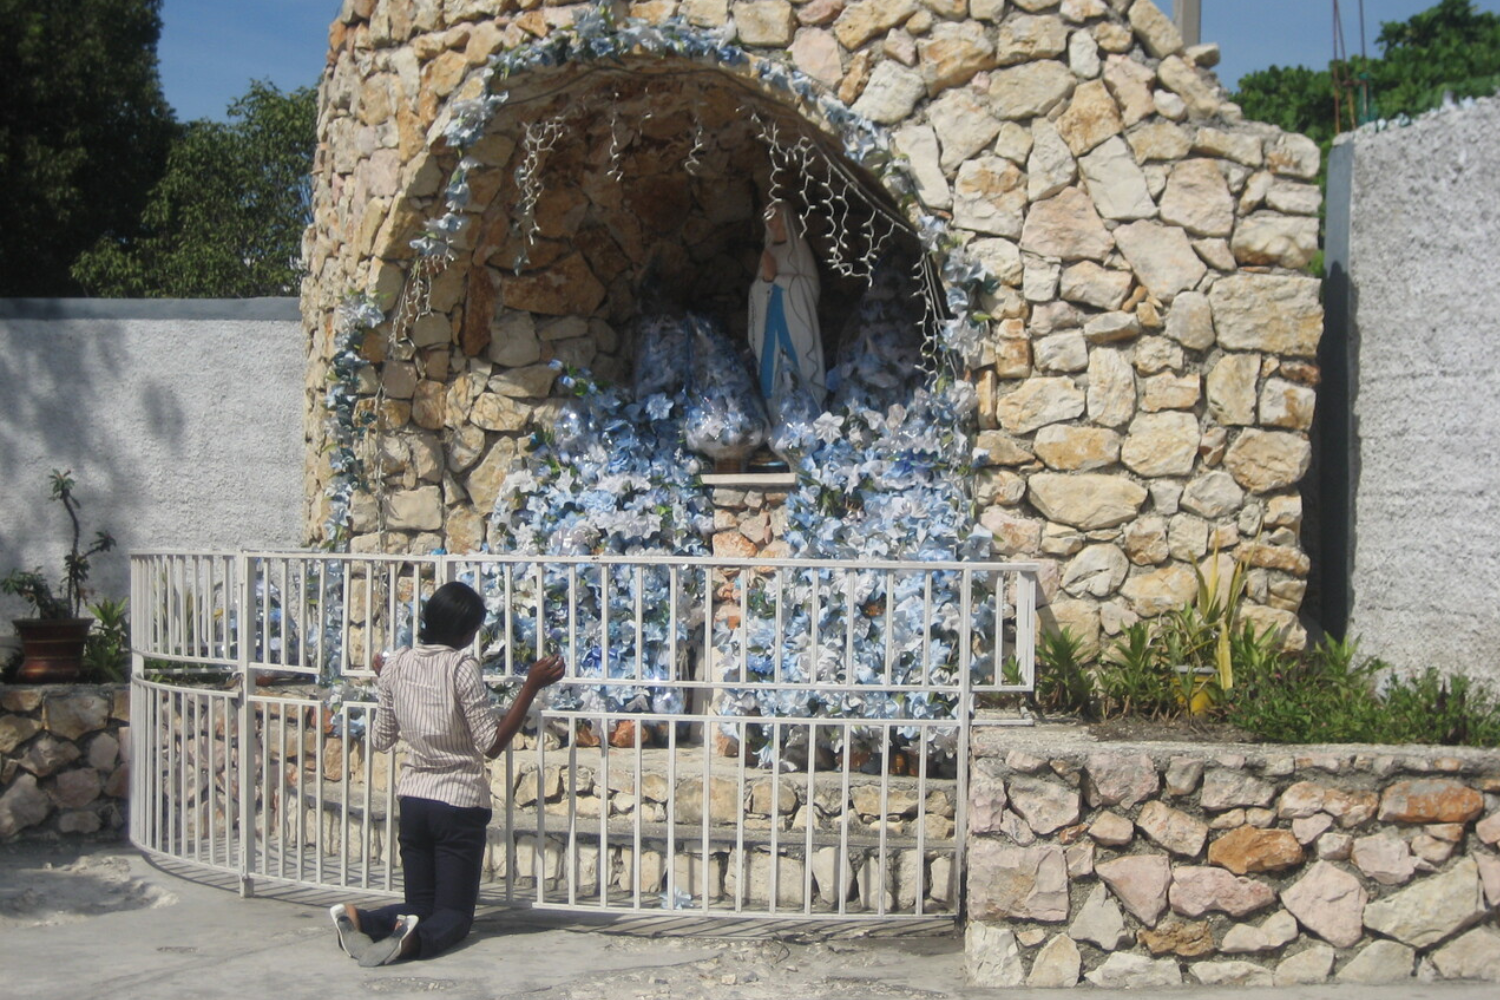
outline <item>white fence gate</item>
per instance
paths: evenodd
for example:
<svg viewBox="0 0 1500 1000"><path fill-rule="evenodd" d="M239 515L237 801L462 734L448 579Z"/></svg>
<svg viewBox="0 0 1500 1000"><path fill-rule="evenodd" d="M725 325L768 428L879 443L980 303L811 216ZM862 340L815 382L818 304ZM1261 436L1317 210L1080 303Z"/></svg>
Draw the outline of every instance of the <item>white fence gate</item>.
<svg viewBox="0 0 1500 1000"><path fill-rule="evenodd" d="M375 753L365 738L375 705L371 661L377 651L411 642L424 596L443 581L464 579L483 594L490 616L474 647L499 701L541 651L563 653L568 673L533 714L533 726L490 768L495 811L482 897L488 902L613 912L677 910L706 915L851 918L955 915L964 848L967 746L976 696L1032 690L1036 566L1016 563L872 563L655 557L383 556L303 553L140 553L132 559L133 659L131 839L144 850L236 876L247 893L257 880L400 894L395 786L401 752Z"/></svg>

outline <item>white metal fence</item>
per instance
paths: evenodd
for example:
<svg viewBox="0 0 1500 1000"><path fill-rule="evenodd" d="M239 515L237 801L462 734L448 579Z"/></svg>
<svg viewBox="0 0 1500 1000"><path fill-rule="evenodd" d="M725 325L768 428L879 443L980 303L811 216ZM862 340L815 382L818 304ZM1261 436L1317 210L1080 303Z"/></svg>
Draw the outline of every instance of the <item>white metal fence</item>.
<svg viewBox="0 0 1500 1000"><path fill-rule="evenodd" d="M316 553L149 553L132 558L133 736L132 841L146 850L235 875L248 893L256 879L399 894L395 789L400 753L374 753L364 736L376 707L370 665L376 651L411 642L424 596L445 580L464 579L483 594L490 616L474 647L499 702L539 654L563 653L568 672L533 715L533 727L490 767L494 804L484 898L541 907L616 911L677 910L712 916L840 917L952 915L958 903L964 840L968 738L976 696L1031 690L1036 567L1012 563L878 563L649 557L383 556Z"/></svg>

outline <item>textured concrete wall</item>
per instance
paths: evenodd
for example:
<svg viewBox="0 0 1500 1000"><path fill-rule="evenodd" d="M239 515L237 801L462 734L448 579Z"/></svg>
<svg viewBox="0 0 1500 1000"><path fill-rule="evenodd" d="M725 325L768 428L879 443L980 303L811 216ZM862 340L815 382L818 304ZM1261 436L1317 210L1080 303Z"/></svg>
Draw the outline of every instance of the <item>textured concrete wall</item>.
<svg viewBox="0 0 1500 1000"><path fill-rule="evenodd" d="M73 469L86 535L107 528L123 550L95 560L92 584L101 596L124 597L128 592L127 551L144 548L297 546L301 539L303 452L302 409L305 351L295 300L160 302L14 300L0 303L0 571L40 565L55 579L66 547L67 519L60 505L47 502L49 469ZM26 610L21 601L0 599L0 634L10 634L10 619Z"/></svg>
<svg viewBox="0 0 1500 1000"><path fill-rule="evenodd" d="M1355 473L1351 632L1366 650L1406 670L1432 666L1500 680L1500 667L1492 653L1500 642L1500 403L1495 338L1500 329L1500 284L1495 251L1500 241L1500 99L1489 99L1461 112L1433 116L1406 128L1355 137L1349 251L1350 255Z"/></svg>

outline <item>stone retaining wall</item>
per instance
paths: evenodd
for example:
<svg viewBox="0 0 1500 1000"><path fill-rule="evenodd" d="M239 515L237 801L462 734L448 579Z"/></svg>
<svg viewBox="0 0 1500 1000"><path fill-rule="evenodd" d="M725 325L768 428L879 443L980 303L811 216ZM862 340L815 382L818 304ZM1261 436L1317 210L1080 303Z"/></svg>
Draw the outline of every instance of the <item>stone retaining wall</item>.
<svg viewBox="0 0 1500 1000"><path fill-rule="evenodd" d="M1025 734L991 729L977 733L970 793L966 947L970 977L983 986L1072 987L1086 981L1102 987L1305 984L1329 981L1368 983L1442 979L1500 979L1500 851L1500 753L1491 750L1409 747L1096 744L1078 729L1048 729Z"/></svg>
<svg viewBox="0 0 1500 1000"><path fill-rule="evenodd" d="M129 689L127 685L55 685L0 688L0 841L21 837L43 837L67 834L123 836L129 787Z"/></svg>

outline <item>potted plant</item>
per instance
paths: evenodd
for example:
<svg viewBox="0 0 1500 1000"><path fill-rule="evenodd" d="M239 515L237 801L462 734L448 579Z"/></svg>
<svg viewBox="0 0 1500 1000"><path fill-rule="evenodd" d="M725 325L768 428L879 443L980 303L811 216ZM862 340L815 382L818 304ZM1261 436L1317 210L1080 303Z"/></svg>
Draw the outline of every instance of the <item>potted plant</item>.
<svg viewBox="0 0 1500 1000"><path fill-rule="evenodd" d="M116 541L107 532L99 531L89 548L81 549L81 527L78 516L79 503L73 494L75 484L70 471L54 470L51 474L51 499L62 503L71 521L72 531L70 549L64 560L61 595L56 594L40 569L11 571L0 583L0 590L22 598L32 606L36 617L15 619L13 623L22 644L22 663L15 678L22 683L64 683L76 681L82 673L82 655L94 618L81 616L91 556L112 549Z"/></svg>

